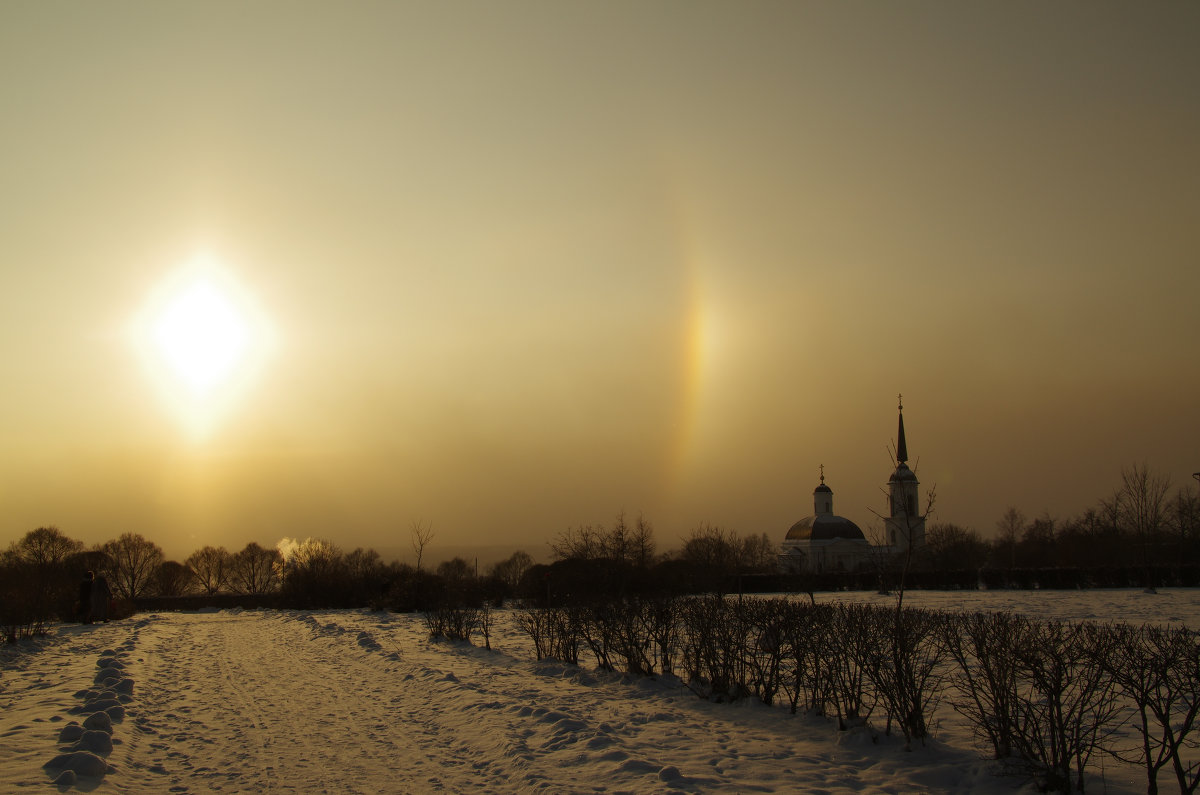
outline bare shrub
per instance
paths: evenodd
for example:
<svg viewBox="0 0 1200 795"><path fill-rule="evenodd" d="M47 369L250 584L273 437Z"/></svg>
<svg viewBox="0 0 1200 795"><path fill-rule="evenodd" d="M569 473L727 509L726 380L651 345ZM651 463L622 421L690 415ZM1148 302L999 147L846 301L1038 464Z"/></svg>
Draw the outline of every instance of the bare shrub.
<svg viewBox="0 0 1200 795"><path fill-rule="evenodd" d="M744 612L720 596L685 598L681 605L681 656L689 687L701 697L716 700L734 700L745 696L745 661L750 640L751 628Z"/></svg>
<svg viewBox="0 0 1200 795"><path fill-rule="evenodd" d="M841 730L865 723L873 709L875 697L868 674L881 646L880 628L876 619L877 609L869 605L837 603L832 611L824 644L827 657L824 664L828 702Z"/></svg>
<svg viewBox="0 0 1200 795"><path fill-rule="evenodd" d="M442 639L454 641L470 641L475 632L481 630L484 622L483 615L489 609L485 606L476 607L461 605L445 604L424 613L424 620L431 639Z"/></svg>
<svg viewBox="0 0 1200 795"><path fill-rule="evenodd" d="M1061 792L1084 788L1084 771L1092 755L1103 747L1116 727L1121 705L1114 697L1115 684L1102 660L1112 651L1112 635L1107 628L1091 624L1050 621L1032 622L1024 643L1014 649L1018 687L1014 740L1015 759L1020 767L1035 777L1045 789Z"/></svg>
<svg viewBox="0 0 1200 795"><path fill-rule="evenodd" d="M791 620L793 611L785 600L752 600L744 604L751 633L751 642L747 645L744 666L746 674L745 689L767 705L772 705L783 686L786 625Z"/></svg>
<svg viewBox="0 0 1200 795"><path fill-rule="evenodd" d="M887 713L887 732L894 725L898 726L908 745L914 740L923 740L928 735L931 718L940 700L943 680L947 672L946 663L947 657L942 628L944 616L931 611L902 607L894 609L875 609L874 614L878 629L874 634L880 642L879 652L866 655L865 668L878 699Z"/></svg>
<svg viewBox="0 0 1200 795"><path fill-rule="evenodd" d="M954 688L950 706L969 721L978 739L987 742L995 759L1005 759L1012 756L1015 748L1018 716L1018 674L1015 650L1027 646L1032 628L1029 618L1009 613L975 613L950 617L942 626L945 647L955 666L949 680Z"/></svg>
<svg viewBox="0 0 1200 795"><path fill-rule="evenodd" d="M679 635L678 627L679 607L678 599L668 596L652 596L641 600L641 616L652 669L669 676L674 673L675 658L678 653Z"/></svg>
<svg viewBox="0 0 1200 795"><path fill-rule="evenodd" d="M1124 624L1108 628L1113 637L1112 654L1104 659L1108 674L1131 705L1137 718L1134 722L1140 741L1138 749L1117 750L1113 753L1122 760L1143 765L1147 775L1147 792L1154 795L1158 792L1158 772L1169 764L1174 773L1181 793L1194 793L1200 783L1200 761L1187 762L1182 755L1183 749L1196 749L1198 742L1193 734L1200 711L1200 645L1195 634L1185 629L1147 626L1136 628Z"/></svg>
<svg viewBox="0 0 1200 795"><path fill-rule="evenodd" d="M780 685L788 700L790 709L793 714L802 709L823 715L827 714L827 705L833 702L830 685L828 648L830 644L834 608L830 605L803 605L791 602L788 621L781 627L782 633L781 664L783 668Z"/></svg>
<svg viewBox="0 0 1200 795"><path fill-rule="evenodd" d="M585 641L596 655L599 666L612 671L620 660L622 669L629 674L647 676L655 674L655 635L663 639L662 627L655 627L655 616L647 599L633 597L590 606L584 610L583 635Z"/></svg>
<svg viewBox="0 0 1200 795"><path fill-rule="evenodd" d="M578 619L573 609L562 607L547 608L525 607L516 615L517 626L530 638L534 645L536 660L555 659L565 663L578 664L578 650L579 642Z"/></svg>
<svg viewBox="0 0 1200 795"><path fill-rule="evenodd" d="M617 624L619 617L612 604L590 603L578 608L580 619L577 625L580 639L592 654L597 668L608 671L616 670L611 655L616 642Z"/></svg>

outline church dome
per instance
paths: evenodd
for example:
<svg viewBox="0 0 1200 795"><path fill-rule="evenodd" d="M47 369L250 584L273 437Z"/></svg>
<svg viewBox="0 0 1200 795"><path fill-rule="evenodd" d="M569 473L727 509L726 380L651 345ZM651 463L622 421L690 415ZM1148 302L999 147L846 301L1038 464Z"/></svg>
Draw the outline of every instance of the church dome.
<svg viewBox="0 0 1200 795"><path fill-rule="evenodd" d="M810 540L814 541L838 539L865 540L864 534L856 524L848 519L839 516L827 515L825 516L807 517L794 524L789 530L786 536L786 540L800 541Z"/></svg>
<svg viewBox="0 0 1200 795"><path fill-rule="evenodd" d="M822 481L814 490L814 494L821 493L827 493L832 494L832 489L828 486Z"/></svg>

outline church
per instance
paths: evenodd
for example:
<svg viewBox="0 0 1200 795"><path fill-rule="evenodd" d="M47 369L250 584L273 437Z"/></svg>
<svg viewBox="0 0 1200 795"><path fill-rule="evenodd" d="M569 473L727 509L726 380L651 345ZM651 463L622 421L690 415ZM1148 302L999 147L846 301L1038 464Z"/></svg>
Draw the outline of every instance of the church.
<svg viewBox="0 0 1200 795"><path fill-rule="evenodd" d="M873 546L853 521L835 514L833 510L833 490L825 483L824 466L821 467L820 482L814 491L814 514L793 524L787 532L782 546L781 569L791 573L814 573L836 571L852 571L869 564L874 556L886 558L891 555L921 548L925 542L925 517L920 513L919 482L915 474L907 465L908 455L901 400L899 407L899 423L896 450L896 466L888 481L888 508L884 524L884 535L880 546Z"/></svg>

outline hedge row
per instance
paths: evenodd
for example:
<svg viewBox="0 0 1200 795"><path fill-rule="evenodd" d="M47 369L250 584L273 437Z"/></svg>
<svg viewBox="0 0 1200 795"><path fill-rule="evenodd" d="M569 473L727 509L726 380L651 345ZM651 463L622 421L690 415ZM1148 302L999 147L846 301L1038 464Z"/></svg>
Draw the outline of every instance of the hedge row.
<svg viewBox="0 0 1200 795"><path fill-rule="evenodd" d="M1096 754L1108 754L1145 767L1149 791L1156 792L1159 772L1173 774L1182 792L1194 792L1200 782L1200 762L1183 758L1196 744L1195 720L1200 709L1200 640L1188 629L1042 621L1004 613L951 614L846 603L812 604L785 599L633 598L588 605L523 609L517 622L533 643L536 656L575 663L589 654L599 668L644 676L677 674L697 695L716 700L751 698L833 718L841 729L869 724L902 735L908 744L926 738L937 710L946 704L967 719L982 747L1005 765L1032 777L1042 788L1061 792L1082 791Z"/></svg>

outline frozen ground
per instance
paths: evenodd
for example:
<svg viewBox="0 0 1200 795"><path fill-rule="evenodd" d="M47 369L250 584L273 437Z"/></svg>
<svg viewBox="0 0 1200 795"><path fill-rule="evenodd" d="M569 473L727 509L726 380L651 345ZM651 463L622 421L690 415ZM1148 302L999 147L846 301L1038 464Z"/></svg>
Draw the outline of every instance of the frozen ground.
<svg viewBox="0 0 1200 795"><path fill-rule="evenodd" d="M826 720L746 702L732 705L702 702L676 682L635 680L532 659L530 644L501 612L492 650L428 641L419 617L354 611L152 614L99 626L56 625L49 637L0 650L0 791L73 790L107 792L629 792L965 792L996 793L1033 792L1022 780L1002 777L973 747L970 736L943 707L936 740L909 753L895 740L858 730L839 735ZM1018 609L1045 616L1198 624L1200 592L1076 592L909 594L910 603L939 607ZM1121 794L1145 790L1138 772L1109 767L1089 789ZM837 598L877 600L886 598L862 592Z"/></svg>

